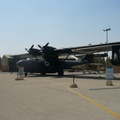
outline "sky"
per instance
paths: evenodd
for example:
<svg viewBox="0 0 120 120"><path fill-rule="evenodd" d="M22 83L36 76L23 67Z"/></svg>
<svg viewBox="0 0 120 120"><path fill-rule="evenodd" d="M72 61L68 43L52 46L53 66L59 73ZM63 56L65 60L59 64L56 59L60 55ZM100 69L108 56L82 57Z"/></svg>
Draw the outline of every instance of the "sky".
<svg viewBox="0 0 120 120"><path fill-rule="evenodd" d="M18 54L27 53L24 48L30 48L34 44L36 49L38 44L44 46L48 41L49 45L58 48L65 48L70 47L85 46L89 44L98 44L106 42L106 33L102 29L112 28L108 33L108 42L116 42L120 41L120 0L0 0L0 58L5 54Z"/></svg>

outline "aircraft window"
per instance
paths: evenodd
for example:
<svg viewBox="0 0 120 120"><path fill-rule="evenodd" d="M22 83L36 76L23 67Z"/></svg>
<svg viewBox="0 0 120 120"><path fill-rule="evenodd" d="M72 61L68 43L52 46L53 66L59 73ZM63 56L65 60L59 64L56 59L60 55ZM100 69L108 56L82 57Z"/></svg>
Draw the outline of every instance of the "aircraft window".
<svg viewBox="0 0 120 120"><path fill-rule="evenodd" d="M45 65L48 66L49 66L49 62L45 61Z"/></svg>
<svg viewBox="0 0 120 120"><path fill-rule="evenodd" d="M27 60L31 60L31 58L27 58Z"/></svg>
<svg viewBox="0 0 120 120"><path fill-rule="evenodd" d="M36 58L27 58L27 60L36 60Z"/></svg>

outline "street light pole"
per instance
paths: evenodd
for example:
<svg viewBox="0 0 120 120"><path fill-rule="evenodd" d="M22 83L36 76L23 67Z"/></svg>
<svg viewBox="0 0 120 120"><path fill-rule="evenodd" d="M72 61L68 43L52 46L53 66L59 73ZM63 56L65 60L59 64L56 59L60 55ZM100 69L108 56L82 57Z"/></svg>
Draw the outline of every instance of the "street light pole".
<svg viewBox="0 0 120 120"><path fill-rule="evenodd" d="M106 43L108 43L108 31L112 30L110 29L112 28L108 28L103 30L105 33L106 31Z"/></svg>
<svg viewBox="0 0 120 120"><path fill-rule="evenodd" d="M106 43L108 43L108 31L112 30L110 29L112 28L108 28L103 30L105 33L106 31ZM108 65L107 59L108 61L108 57L107 55L106 65L106 69ZM107 53L108 55L108 50Z"/></svg>
<svg viewBox="0 0 120 120"><path fill-rule="evenodd" d="M103 30L105 33L106 31L106 43L108 43L108 31L112 30L110 29L112 28L108 28ZM108 62L106 60L106 68L108 66ZM107 59L108 61L108 57L107 55ZM108 50L107 53L108 55Z"/></svg>
<svg viewBox="0 0 120 120"><path fill-rule="evenodd" d="M108 61L106 61L106 79L110 79L111 78L114 79L112 78L113 76L112 76L114 73L113 73L113 68L112 69L111 68L108 68ZM106 43L108 43L108 31L110 31L111 30L111 28L108 28L103 30L104 32L106 32ZM108 80L106 81L106 85L111 86L113 85L112 80ZM108 60L108 56L107 56L107 60ZM107 51L107 54L108 54L108 51ZM112 74L113 73L113 74ZM111 76L110 75L111 75Z"/></svg>

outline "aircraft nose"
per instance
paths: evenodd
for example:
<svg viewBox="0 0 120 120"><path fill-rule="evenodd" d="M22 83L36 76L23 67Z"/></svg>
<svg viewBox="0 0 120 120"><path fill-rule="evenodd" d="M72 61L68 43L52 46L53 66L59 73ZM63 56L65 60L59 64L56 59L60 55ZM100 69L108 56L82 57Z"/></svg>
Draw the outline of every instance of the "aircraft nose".
<svg viewBox="0 0 120 120"><path fill-rule="evenodd" d="M24 65L24 61L21 60L17 62L16 65L18 67L23 67Z"/></svg>

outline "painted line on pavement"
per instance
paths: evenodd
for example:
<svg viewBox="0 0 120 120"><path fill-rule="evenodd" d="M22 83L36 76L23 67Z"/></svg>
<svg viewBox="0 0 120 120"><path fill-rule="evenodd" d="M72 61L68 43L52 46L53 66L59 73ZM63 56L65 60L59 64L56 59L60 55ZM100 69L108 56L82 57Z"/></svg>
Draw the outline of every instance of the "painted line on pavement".
<svg viewBox="0 0 120 120"><path fill-rule="evenodd" d="M68 90L74 93L88 101L93 104L105 111L110 114L114 116L115 116L115 117L120 119L120 114L118 114L109 109L98 103L84 95L78 92L77 92L70 88L67 88Z"/></svg>

